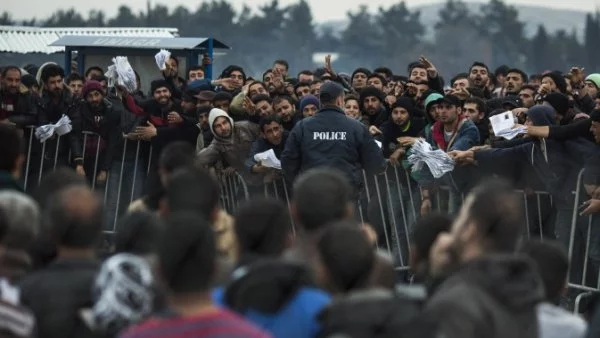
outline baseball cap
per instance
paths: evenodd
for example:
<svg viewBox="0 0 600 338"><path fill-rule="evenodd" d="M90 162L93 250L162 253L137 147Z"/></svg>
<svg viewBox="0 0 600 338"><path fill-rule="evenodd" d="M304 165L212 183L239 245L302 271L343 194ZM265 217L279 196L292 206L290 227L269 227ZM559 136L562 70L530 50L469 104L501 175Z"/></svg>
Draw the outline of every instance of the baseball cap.
<svg viewBox="0 0 600 338"><path fill-rule="evenodd" d="M457 107L461 107L462 106L461 101L459 98L453 95L446 95L441 99L438 101L444 102Z"/></svg>

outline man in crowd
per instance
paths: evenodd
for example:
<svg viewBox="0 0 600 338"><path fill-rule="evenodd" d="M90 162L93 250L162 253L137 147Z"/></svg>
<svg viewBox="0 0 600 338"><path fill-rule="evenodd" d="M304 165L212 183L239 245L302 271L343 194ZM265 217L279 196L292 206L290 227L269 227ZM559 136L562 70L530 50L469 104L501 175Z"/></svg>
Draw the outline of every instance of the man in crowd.
<svg viewBox="0 0 600 338"><path fill-rule="evenodd" d="M24 149L24 143L18 129L14 126L0 123L0 190L9 190L24 191L19 181L22 173L23 165L25 160Z"/></svg>
<svg viewBox="0 0 600 338"><path fill-rule="evenodd" d="M35 103L35 97L21 84L21 70L15 66L9 66L2 69L2 85L0 89L0 123L11 123L16 125L20 128L31 125L37 124L37 107Z"/></svg>

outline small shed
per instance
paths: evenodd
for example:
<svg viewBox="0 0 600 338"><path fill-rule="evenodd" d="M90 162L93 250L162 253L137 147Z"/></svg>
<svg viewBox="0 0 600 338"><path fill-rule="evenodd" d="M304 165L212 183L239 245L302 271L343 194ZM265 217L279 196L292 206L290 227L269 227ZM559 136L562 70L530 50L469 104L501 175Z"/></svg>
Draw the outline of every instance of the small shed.
<svg viewBox="0 0 600 338"><path fill-rule="evenodd" d="M154 55L162 49L166 49L179 60L180 75L189 66L201 64L202 55L208 55L212 60L215 49L231 49L226 44L213 38L181 37L165 38L106 36L65 36L50 44L51 47L65 47L65 57L64 64L71 64L72 52L77 51L78 70L81 74L89 65L97 65L105 69L112 63L112 58L116 56L127 56L131 65L139 73L143 83L148 81L144 81L144 75L159 75L155 61ZM208 65L206 71L206 77L212 78L212 65Z"/></svg>

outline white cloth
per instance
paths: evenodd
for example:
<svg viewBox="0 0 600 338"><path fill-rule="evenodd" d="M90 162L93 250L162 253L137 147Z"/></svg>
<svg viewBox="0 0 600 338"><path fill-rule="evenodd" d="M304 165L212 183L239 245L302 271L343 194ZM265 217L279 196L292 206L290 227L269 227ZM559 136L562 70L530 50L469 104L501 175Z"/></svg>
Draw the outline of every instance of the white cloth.
<svg viewBox="0 0 600 338"><path fill-rule="evenodd" d="M64 135L68 133L72 130L71 121L67 115L63 115L55 124L50 124L42 126L36 128L35 133L36 137L43 143L50 138L55 134L60 136Z"/></svg>
<svg viewBox="0 0 600 338"><path fill-rule="evenodd" d="M586 336L587 326L586 322L581 318L559 307L549 303L541 303L536 308L540 332L539 337L542 338L582 338Z"/></svg>
<svg viewBox="0 0 600 338"><path fill-rule="evenodd" d="M281 162L276 156L273 150L274 149L268 149L270 150L264 152L255 154L254 156L254 160L261 163L262 166L271 168L280 169L281 169Z"/></svg>
<svg viewBox="0 0 600 338"><path fill-rule="evenodd" d="M445 173L450 172L454 169L454 161L443 151L439 149L433 151L430 144L419 138L411 148L411 153L408 158L408 162L412 165L412 171L419 171L425 163L429 168L434 178L441 178Z"/></svg>
<svg viewBox="0 0 600 338"><path fill-rule="evenodd" d="M155 57L156 63L160 71L165 70L166 70L166 63L169 58L171 54L168 50L162 49L155 55Z"/></svg>

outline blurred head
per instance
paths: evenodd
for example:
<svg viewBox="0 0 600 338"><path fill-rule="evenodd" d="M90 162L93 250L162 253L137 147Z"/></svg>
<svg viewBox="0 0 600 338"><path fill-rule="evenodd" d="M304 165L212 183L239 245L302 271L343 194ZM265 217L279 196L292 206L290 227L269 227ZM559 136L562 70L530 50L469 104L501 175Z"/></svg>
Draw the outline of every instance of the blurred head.
<svg viewBox="0 0 600 338"><path fill-rule="evenodd" d="M371 244L364 233L354 221L340 221L327 226L317 244L318 251L321 265L317 267L316 279L318 285L333 294L344 294L354 290L363 289L368 287L369 282L375 259L375 252Z"/></svg>
<svg viewBox="0 0 600 338"><path fill-rule="evenodd" d="M58 248L58 254L61 255L64 250L89 250L93 251L101 235L104 217L102 202L96 194L87 187L83 186L69 186L58 192L48 202L43 218L51 232L54 241Z"/></svg>
<svg viewBox="0 0 600 338"><path fill-rule="evenodd" d="M532 259L544 284L545 296L545 300L556 305L559 305L561 297L566 293L568 285L567 275L569 268L569 259L566 251L561 244L555 241L546 240L543 242L535 240L529 240L523 244L519 251L521 253Z"/></svg>
<svg viewBox="0 0 600 338"><path fill-rule="evenodd" d="M592 122L591 126L590 131L593 135L596 143L600 143L600 110L596 109L590 114L590 118Z"/></svg>
<svg viewBox="0 0 600 338"><path fill-rule="evenodd" d="M209 292L216 272L216 261L217 257L215 237L212 229L207 219L193 212L176 212L169 217L158 248L159 271L163 278L171 303L181 299L187 295L197 295Z"/></svg>
<svg viewBox="0 0 600 338"><path fill-rule="evenodd" d="M195 156L195 149L188 142L180 141L175 141L170 143L162 149L159 159L159 170L158 170L163 187L166 187L172 174L179 169L191 167L193 164Z"/></svg>
<svg viewBox="0 0 600 338"><path fill-rule="evenodd" d="M259 125L263 136L271 145L276 146L280 145L283 139L283 134L284 130L281 119L275 115L269 115L262 119L261 120Z"/></svg>
<svg viewBox="0 0 600 338"><path fill-rule="evenodd" d="M263 199L261 198L248 201L242 204L233 215L235 220L235 229L238 247L238 253L240 257L249 255L254 256L276 258L280 256L289 245L292 234L292 228L291 219L286 205L280 201L275 199Z"/></svg>
<svg viewBox="0 0 600 338"><path fill-rule="evenodd" d="M23 250L28 249L30 245L40 231L40 210L37 204L33 199L26 195L17 191L10 191L0 191L0 208L7 217L8 225L7 231L0 244L5 247L11 249Z"/></svg>
<svg viewBox="0 0 600 338"><path fill-rule="evenodd" d="M468 196L452 226L451 233L455 241L454 246L459 262L463 262L492 253L513 253L523 227L523 223L521 215L521 205L520 200L510 184L505 181L495 179L487 181L473 189Z"/></svg>
<svg viewBox="0 0 600 338"><path fill-rule="evenodd" d="M448 214L434 213L426 216L418 220L413 229L411 237L410 256L410 265L411 269L420 280L425 279L428 269L427 267L429 263L429 254L434 242L440 233L449 232L451 228L453 220Z"/></svg>
<svg viewBox="0 0 600 338"><path fill-rule="evenodd" d="M352 217L353 213L352 188L346 177L342 172L331 169L311 169L299 176L294 185L293 193L292 212L294 218L306 232L315 232L324 228L327 224ZM314 202L319 200L319 204Z"/></svg>
<svg viewBox="0 0 600 338"><path fill-rule="evenodd" d="M19 67L13 66L8 66L2 69L2 88L11 94L16 94L19 92L21 84L21 71Z"/></svg>
<svg viewBox="0 0 600 338"><path fill-rule="evenodd" d="M115 253L129 253L137 255L144 256L155 254L161 239L161 233L163 226L160 219L154 213L139 211L125 214L119 221L118 230L115 239Z"/></svg>
<svg viewBox="0 0 600 338"><path fill-rule="evenodd" d="M8 124L0 123L0 171L9 172L13 177L18 178L20 177L24 161L25 161L24 148L24 142L20 131L14 126Z"/></svg>
<svg viewBox="0 0 600 338"><path fill-rule="evenodd" d="M186 168L178 170L174 173L169 181L167 189L167 199L168 215L178 212L193 212L205 219L212 221L216 218L219 210L218 206L220 190L218 184L208 172L204 170L196 168Z"/></svg>

